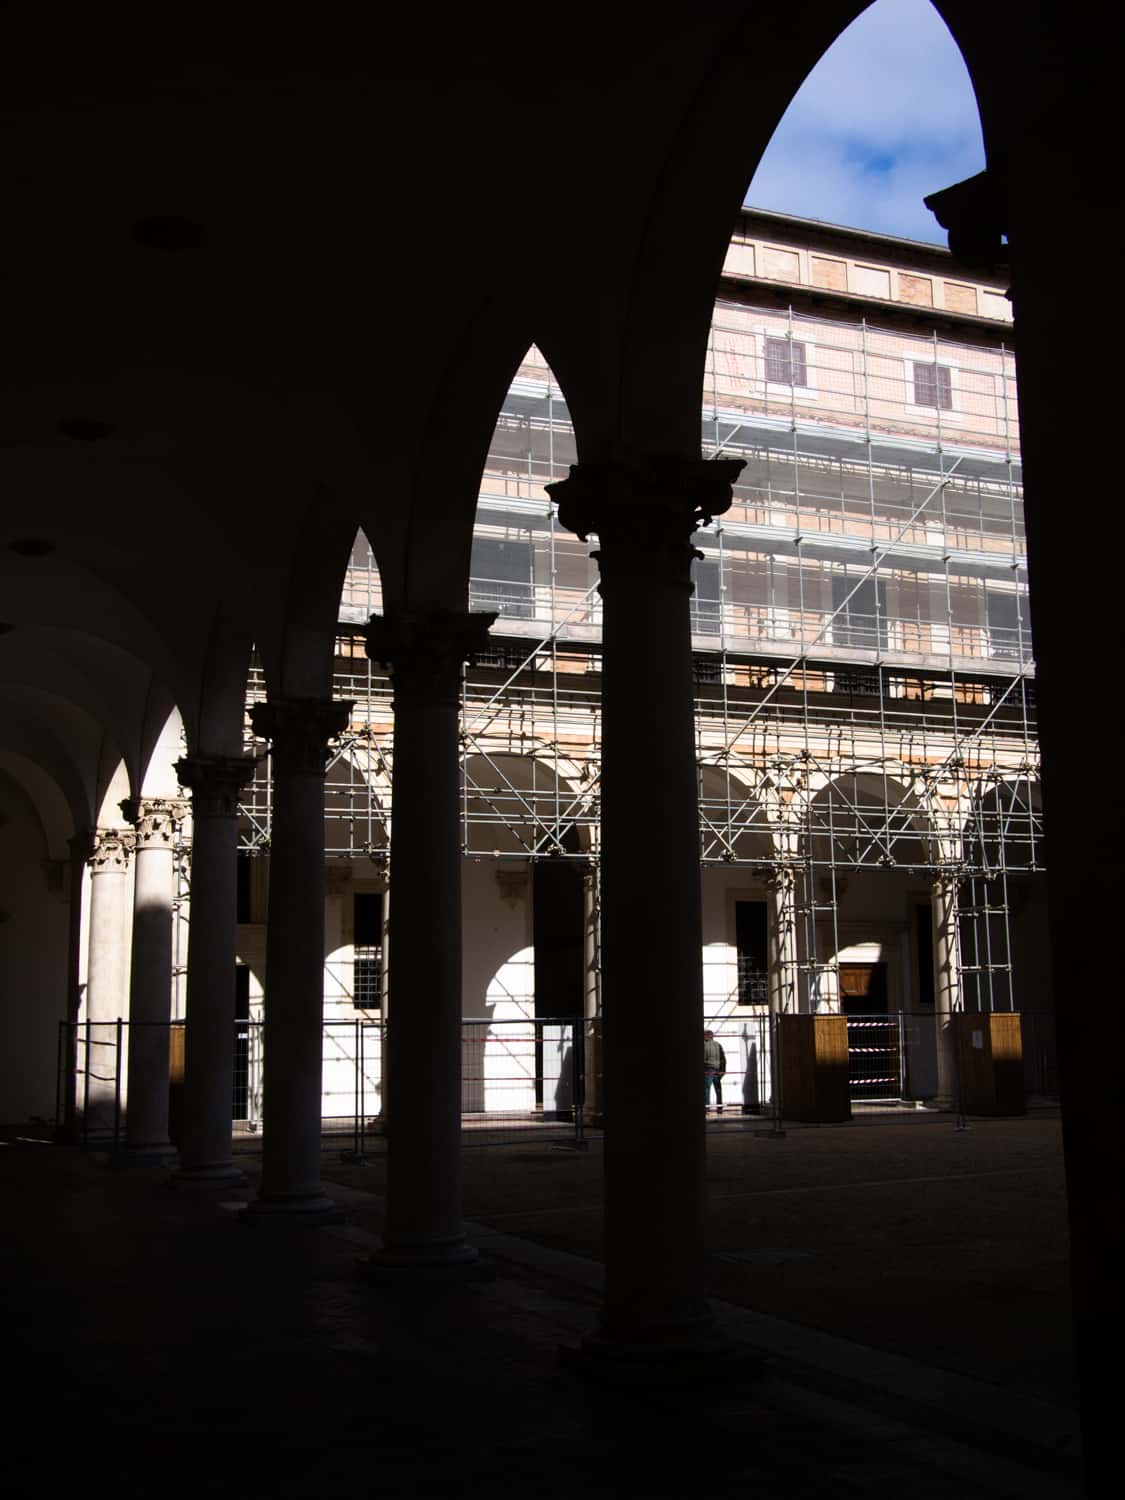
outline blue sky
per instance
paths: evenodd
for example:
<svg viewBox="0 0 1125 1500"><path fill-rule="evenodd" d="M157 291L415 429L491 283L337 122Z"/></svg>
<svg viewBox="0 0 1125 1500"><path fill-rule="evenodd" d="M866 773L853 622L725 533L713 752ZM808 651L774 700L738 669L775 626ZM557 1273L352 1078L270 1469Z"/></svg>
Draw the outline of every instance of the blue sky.
<svg viewBox="0 0 1125 1500"><path fill-rule="evenodd" d="M845 31L813 70L787 110L755 174L745 201L754 206L944 244L946 237L922 202L923 196L984 169L979 121L970 82L956 44L929 0L878 0Z"/></svg>

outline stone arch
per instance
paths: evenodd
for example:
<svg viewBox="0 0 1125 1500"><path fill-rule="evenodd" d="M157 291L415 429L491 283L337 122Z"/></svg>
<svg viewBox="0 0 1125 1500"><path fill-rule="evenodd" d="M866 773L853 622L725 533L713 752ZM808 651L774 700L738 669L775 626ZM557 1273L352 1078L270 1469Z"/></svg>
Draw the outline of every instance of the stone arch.
<svg viewBox="0 0 1125 1500"><path fill-rule="evenodd" d="M971 799L963 830L964 859L969 868L987 876L1007 872L1023 872L1041 868L1047 863L1043 830L1041 789L1038 781L1030 777L1006 778L995 785L980 786Z"/></svg>
<svg viewBox="0 0 1125 1500"><path fill-rule="evenodd" d="M698 769L701 852L704 862L733 861L767 866L776 858L767 811L748 784L733 774L726 765L701 764Z"/></svg>
<svg viewBox="0 0 1125 1500"><path fill-rule="evenodd" d="M545 757L507 752L485 753L477 752L466 756L462 769L463 834L468 852L484 855L491 853L535 858L556 852L576 854L589 848L589 829L578 822L586 810L586 796L582 788L559 774Z"/></svg>
<svg viewBox="0 0 1125 1500"><path fill-rule="evenodd" d="M927 867L930 863L931 827L916 794L901 780L877 769L848 771L832 778L813 795L807 807L805 852L815 865L842 865L855 868Z"/></svg>

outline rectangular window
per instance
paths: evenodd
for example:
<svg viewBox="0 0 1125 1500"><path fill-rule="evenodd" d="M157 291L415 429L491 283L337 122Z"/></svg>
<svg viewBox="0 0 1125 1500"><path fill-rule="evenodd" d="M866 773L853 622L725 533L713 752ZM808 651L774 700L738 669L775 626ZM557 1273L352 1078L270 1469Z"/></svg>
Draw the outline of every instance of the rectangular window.
<svg viewBox="0 0 1125 1500"><path fill-rule="evenodd" d="M485 537L473 537L471 557L469 599L470 609L495 611L506 618L531 618L534 614L533 575L533 556L531 543L522 541L503 541Z"/></svg>
<svg viewBox="0 0 1125 1500"><path fill-rule="evenodd" d="M251 855L241 852L237 855L236 876L236 921L240 924L251 923Z"/></svg>
<svg viewBox="0 0 1125 1500"><path fill-rule="evenodd" d="M354 946L353 1007L362 1010L379 1009L381 1004L383 897L381 893L356 892L353 897Z"/></svg>
<svg viewBox="0 0 1125 1500"><path fill-rule="evenodd" d="M991 657L1015 660L1030 656L1030 626L1027 595L989 590L986 595L989 648Z"/></svg>
<svg viewBox="0 0 1125 1500"><path fill-rule="evenodd" d="M803 387L807 387L806 347L804 343L794 341L788 338L765 337L765 366L767 383Z"/></svg>
<svg viewBox="0 0 1125 1500"><path fill-rule="evenodd" d="M768 926L767 903L763 901L735 901L735 914L738 984L738 1005L768 1004Z"/></svg>
<svg viewBox="0 0 1125 1500"><path fill-rule="evenodd" d="M855 573L833 573L833 603L832 640L835 644L870 650L884 650L888 643L886 584L884 580L869 576L860 581Z"/></svg>
<svg viewBox="0 0 1125 1500"><path fill-rule="evenodd" d="M718 558L694 558L691 567L691 574L694 590L691 601L691 629L694 634L719 635L721 631L721 592L720 563Z"/></svg>
<svg viewBox="0 0 1125 1500"><path fill-rule="evenodd" d="M936 363L929 364L913 363L913 404L945 410L952 410L952 381L950 368Z"/></svg>

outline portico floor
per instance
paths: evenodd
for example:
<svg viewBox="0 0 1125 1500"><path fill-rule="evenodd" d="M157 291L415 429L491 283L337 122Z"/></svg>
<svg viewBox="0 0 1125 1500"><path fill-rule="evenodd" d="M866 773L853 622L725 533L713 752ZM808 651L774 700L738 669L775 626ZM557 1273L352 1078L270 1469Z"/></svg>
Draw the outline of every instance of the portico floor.
<svg viewBox="0 0 1125 1500"><path fill-rule="evenodd" d="M384 1163L374 1142L366 1166L343 1164L334 1145L323 1159L345 1222L302 1232L253 1231L239 1221L246 1190L170 1190L160 1170L109 1171L102 1158L5 1133L0 1162L9 1220L3 1243L8 1394L0 1484L7 1495L48 1495L87 1486L122 1496L178 1493L287 1496L690 1496L702 1491L794 1500L901 1490L917 1497L1076 1496L1077 1442L1066 1313L1065 1225L1057 1119L978 1121L959 1133L948 1115L800 1129L773 1140L752 1120L709 1133L709 1277L723 1323L757 1355L741 1377L692 1389L612 1391L583 1381L559 1362L559 1345L574 1345L597 1317L600 1141L581 1154L526 1143L466 1151L466 1210L492 1279L362 1277L356 1263L378 1244ZM243 1140L239 1158L253 1179L257 1149ZM652 1205L653 1241L660 1235L660 1204Z"/></svg>

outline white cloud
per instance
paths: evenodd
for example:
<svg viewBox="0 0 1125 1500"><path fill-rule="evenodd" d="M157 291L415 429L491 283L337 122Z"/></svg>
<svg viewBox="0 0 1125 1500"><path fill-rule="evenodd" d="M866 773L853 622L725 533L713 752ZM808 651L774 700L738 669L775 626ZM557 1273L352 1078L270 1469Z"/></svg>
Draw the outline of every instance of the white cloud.
<svg viewBox="0 0 1125 1500"><path fill-rule="evenodd" d="M983 169L984 161L978 114L968 75L954 40L929 0L878 0L846 30L809 75L779 125L752 181L746 201L756 206L896 234L942 242L944 235L922 203L923 196Z"/></svg>

